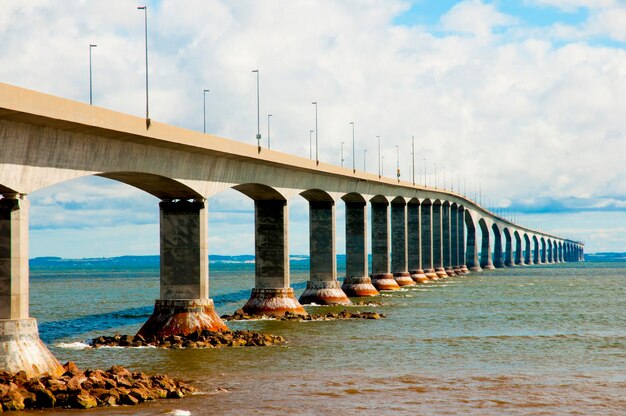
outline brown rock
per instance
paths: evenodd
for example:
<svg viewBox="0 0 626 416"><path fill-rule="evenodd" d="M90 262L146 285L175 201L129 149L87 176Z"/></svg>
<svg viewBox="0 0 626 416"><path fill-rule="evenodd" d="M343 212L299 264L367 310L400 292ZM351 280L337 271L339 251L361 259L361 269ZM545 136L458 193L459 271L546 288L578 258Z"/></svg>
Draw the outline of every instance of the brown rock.
<svg viewBox="0 0 626 416"><path fill-rule="evenodd" d="M9 391L9 393L2 398L2 406L5 410L12 411L23 410L25 409L25 405L23 396L17 391Z"/></svg>
<svg viewBox="0 0 626 416"><path fill-rule="evenodd" d="M79 368L78 368L74 362L69 361L64 365L63 366L66 372L64 375L66 374L72 376L76 376L83 373L82 372Z"/></svg>
<svg viewBox="0 0 626 416"><path fill-rule="evenodd" d="M88 409L96 407L98 403L95 397L92 396L88 393L83 391L79 394L73 397L73 407L81 408L84 409Z"/></svg>

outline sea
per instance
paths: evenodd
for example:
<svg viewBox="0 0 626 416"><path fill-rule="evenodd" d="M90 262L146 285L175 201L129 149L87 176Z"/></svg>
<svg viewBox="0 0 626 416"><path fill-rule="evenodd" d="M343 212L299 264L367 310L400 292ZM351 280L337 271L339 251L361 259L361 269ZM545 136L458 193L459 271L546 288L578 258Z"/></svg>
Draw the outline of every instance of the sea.
<svg viewBox="0 0 626 416"><path fill-rule="evenodd" d="M350 306L350 310L383 312L387 319L352 321L284 322L265 320L227 323L231 329L246 329L280 335L289 340L285 346L182 350L147 348L86 348L85 340L101 335L134 334L150 315L159 292L158 257L125 257L112 259L63 260L59 259L35 259L31 261L31 315L38 319L41 337L61 362L74 361L79 367L107 369L116 364L151 374L165 373L195 385L201 392L185 399L149 402L138 406L94 409L89 411L47 410L46 415L88 414L102 415L461 415L626 415L626 262L590 262L516 267L454 277L373 297L371 306ZM247 258L222 258L210 261L210 293L219 314L231 313L244 305L254 284L254 263ZM291 282L297 296L304 290L308 276L309 260L304 257L291 260ZM339 311L342 307L306 307L312 313ZM339 276L344 272L344 261L338 260Z"/></svg>

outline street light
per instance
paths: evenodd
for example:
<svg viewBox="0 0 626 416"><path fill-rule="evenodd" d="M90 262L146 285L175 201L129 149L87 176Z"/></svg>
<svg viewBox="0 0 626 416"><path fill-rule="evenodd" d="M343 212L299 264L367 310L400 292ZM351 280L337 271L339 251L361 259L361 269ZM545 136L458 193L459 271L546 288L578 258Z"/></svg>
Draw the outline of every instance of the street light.
<svg viewBox="0 0 626 416"><path fill-rule="evenodd" d="M256 74L257 98L257 133L256 137L258 144L258 148L260 149L261 134L260 133L260 103L259 82L259 71L260 70L256 69L251 71Z"/></svg>
<svg viewBox="0 0 626 416"><path fill-rule="evenodd" d="M319 164L318 149L318 105L317 101L311 103L315 106L315 146L316 164Z"/></svg>
<svg viewBox="0 0 626 416"><path fill-rule="evenodd" d="M415 157L414 140L414 136L412 136L412 153L411 151L412 159L412 182L414 186L415 184Z"/></svg>
<svg viewBox="0 0 626 416"><path fill-rule="evenodd" d="M383 157L382 155L381 160L380 176L384 176L384 155Z"/></svg>
<svg viewBox="0 0 626 416"><path fill-rule="evenodd" d="M268 149L270 149L270 118L274 115L272 114L268 114Z"/></svg>
<svg viewBox="0 0 626 416"><path fill-rule="evenodd" d="M378 173L379 179L381 176L381 172L382 170L381 165L382 167L381 160L381 141L380 136L376 136L378 140Z"/></svg>
<svg viewBox="0 0 626 416"><path fill-rule="evenodd" d="M399 158L399 145L395 145L397 152L397 169L396 174L398 182L400 181L400 175Z"/></svg>
<svg viewBox="0 0 626 416"><path fill-rule="evenodd" d="M356 171L355 166L355 124L354 122L350 122L350 123L352 126L352 155L353 169L353 173L357 172Z"/></svg>
<svg viewBox="0 0 626 416"><path fill-rule="evenodd" d="M315 130L310 130L310 158L312 161L312 134L314 131Z"/></svg>
<svg viewBox="0 0 626 416"><path fill-rule="evenodd" d="M203 91L203 131L206 135L206 94L211 90L205 89Z"/></svg>
<svg viewBox="0 0 626 416"><path fill-rule="evenodd" d="M344 160L343 151L344 143L346 142L342 141L341 142L341 167L343 167Z"/></svg>
<svg viewBox="0 0 626 416"><path fill-rule="evenodd" d="M92 94L92 48L97 47L97 45L95 44L89 44L89 89L90 105L94 104L93 103Z"/></svg>
<svg viewBox="0 0 626 416"><path fill-rule="evenodd" d="M145 44L145 61L146 85L145 89L146 95L146 121L148 128L150 124L149 111L149 84L148 61L148 39L147 35L148 31L147 10L147 6L140 6L136 8L139 10L144 10L144 14Z"/></svg>

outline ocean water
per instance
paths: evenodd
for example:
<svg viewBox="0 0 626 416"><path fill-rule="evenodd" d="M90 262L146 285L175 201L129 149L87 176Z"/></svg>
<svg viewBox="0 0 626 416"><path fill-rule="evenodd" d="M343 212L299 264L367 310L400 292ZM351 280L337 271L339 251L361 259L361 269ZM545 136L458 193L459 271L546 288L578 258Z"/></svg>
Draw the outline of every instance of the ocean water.
<svg viewBox="0 0 626 416"><path fill-rule="evenodd" d="M442 415L470 414L491 415L516 414L527 415L626 415L626 263L575 263L512 268L455 277L401 291L389 292L371 300L382 302L382 306L351 308L385 313L387 320L319 322L283 322L269 321L229 322L231 329L246 329L282 335L289 340L286 346L206 350L116 349L80 349L81 342L98 334L135 333L150 314L158 291L158 263L110 264L85 262L31 267L31 314L38 319L41 336L60 361L74 360L82 368L107 368L117 363L147 373L166 373L193 383L202 393L186 399L154 402L139 406L96 409L89 414L150 415L159 414L222 415L248 414L295 415L347 414ZM244 304L253 285L253 265L242 263L210 264L211 292L219 314L231 313ZM307 261L292 262L292 285L300 295L308 278ZM342 308L308 307L311 312L325 312ZM61 409L46 414L68 414Z"/></svg>

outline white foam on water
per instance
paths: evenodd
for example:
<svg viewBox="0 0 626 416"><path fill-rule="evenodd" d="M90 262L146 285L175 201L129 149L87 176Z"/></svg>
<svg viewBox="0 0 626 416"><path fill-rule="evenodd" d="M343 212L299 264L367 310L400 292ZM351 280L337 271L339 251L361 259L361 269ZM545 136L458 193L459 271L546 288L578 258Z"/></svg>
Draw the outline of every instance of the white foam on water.
<svg viewBox="0 0 626 416"><path fill-rule="evenodd" d="M191 412L187 410L176 409L165 414L175 416L190 416L191 414Z"/></svg>
<svg viewBox="0 0 626 416"><path fill-rule="evenodd" d="M55 344L55 347L60 348L69 349L80 350L92 347L88 344L83 342L71 342L69 343L59 343Z"/></svg>

